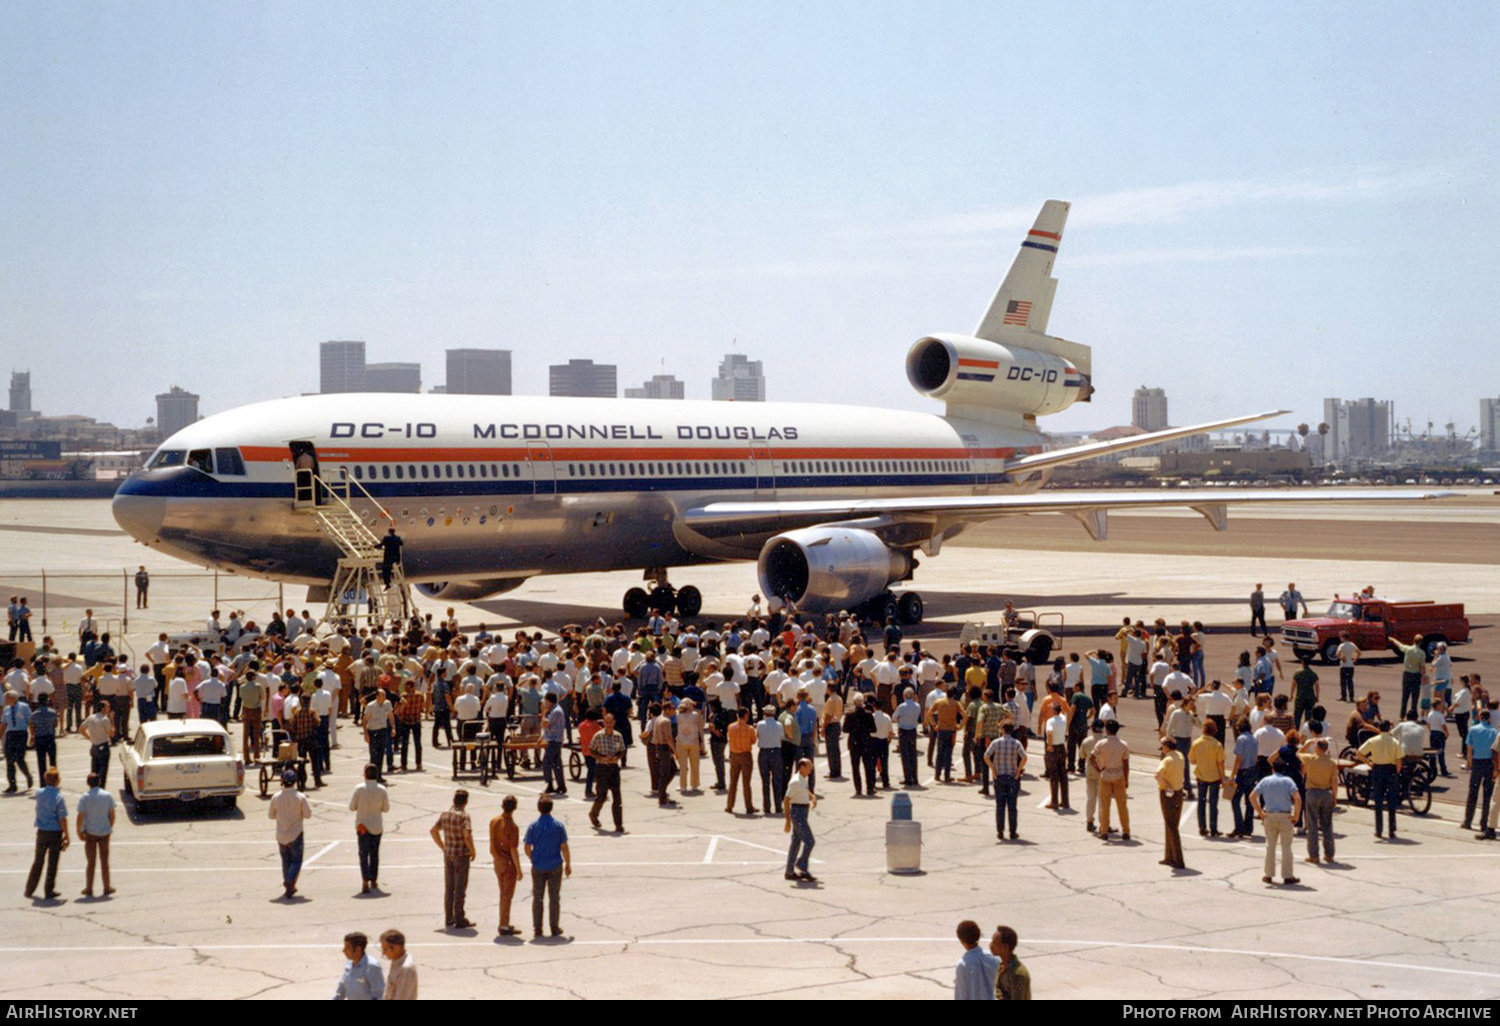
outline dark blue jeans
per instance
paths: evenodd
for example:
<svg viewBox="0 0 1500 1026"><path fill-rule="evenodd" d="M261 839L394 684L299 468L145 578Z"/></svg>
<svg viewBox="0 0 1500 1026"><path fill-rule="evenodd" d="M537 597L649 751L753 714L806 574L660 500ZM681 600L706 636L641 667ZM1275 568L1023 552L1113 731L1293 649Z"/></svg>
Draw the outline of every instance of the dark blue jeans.
<svg viewBox="0 0 1500 1026"><path fill-rule="evenodd" d="M380 842L383 835L365 832L357 834L358 854L362 880L374 881L378 879Z"/></svg>
<svg viewBox="0 0 1500 1026"><path fill-rule="evenodd" d="M1389 818L1389 832L1393 838L1396 834L1396 811L1400 798L1400 787L1396 767L1391 765L1371 766L1370 774L1372 803L1375 809L1375 831L1378 836L1382 831L1382 813Z"/></svg>
<svg viewBox="0 0 1500 1026"><path fill-rule="evenodd" d="M559 792L566 791L561 753L562 741L547 741L542 764L542 769L545 787Z"/></svg>
<svg viewBox="0 0 1500 1026"><path fill-rule="evenodd" d="M1197 797L1197 818L1200 832L1207 830L1213 833L1218 833L1218 808L1221 785L1220 781L1204 782L1200 778Z"/></svg>
<svg viewBox="0 0 1500 1026"><path fill-rule="evenodd" d="M397 721L397 743L400 751L401 767L403 771L408 770L408 753L410 745L415 745L416 766L420 769L422 758L421 733L421 722L411 725Z"/></svg>
<svg viewBox="0 0 1500 1026"><path fill-rule="evenodd" d="M898 729L898 745L902 763L903 785L915 785L919 783L918 771L917 734L916 729Z"/></svg>
<svg viewBox="0 0 1500 1026"><path fill-rule="evenodd" d="M55 735L47 734L34 737L34 746L37 762L39 779L45 776L46 770L49 764L55 767L57 763Z"/></svg>
<svg viewBox="0 0 1500 1026"><path fill-rule="evenodd" d="M1191 771L1191 763L1188 757L1190 752L1191 742L1191 737L1183 738L1173 738L1174 745L1183 757L1184 789L1186 795L1191 798L1193 794L1193 785Z"/></svg>
<svg viewBox="0 0 1500 1026"><path fill-rule="evenodd" d="M294 886L300 873L304 854L305 835L299 833L297 837L289 844L279 845L283 874L284 886L288 888Z"/></svg>
<svg viewBox="0 0 1500 1026"><path fill-rule="evenodd" d="M1251 837L1254 831L1255 815L1250 802L1251 793L1258 780L1255 769L1239 770L1236 775L1236 791L1231 803L1234 819L1234 828L1236 833Z"/></svg>
<svg viewBox="0 0 1500 1026"><path fill-rule="evenodd" d="M784 787L781 769L781 755L779 746L775 748L760 747L758 751L759 757L759 772L763 796L762 809L768 812L773 811L780 813Z"/></svg>
<svg viewBox="0 0 1500 1026"><path fill-rule="evenodd" d="M137 701L139 721L142 723L153 722L157 719L157 707L155 701L151 699L138 698Z"/></svg>
<svg viewBox="0 0 1500 1026"><path fill-rule="evenodd" d="M1016 777L1009 775L997 775L994 784L994 793L996 809L996 822L997 834L1006 833L1006 819L1008 814L1010 826L1009 831L1013 836L1018 829L1017 804L1020 782Z"/></svg>
<svg viewBox="0 0 1500 1026"><path fill-rule="evenodd" d="M384 728L369 730L369 762L375 765L377 772L377 780L384 773L386 765L387 745L389 738L388 731ZM319 727L322 737L326 739L326 729ZM321 752L323 747L321 744L315 749L315 753Z"/></svg>
<svg viewBox="0 0 1500 1026"><path fill-rule="evenodd" d="M792 830L785 872L791 873L795 870L808 871L810 857L815 841L808 822L809 805L791 805L789 810Z"/></svg>
<svg viewBox="0 0 1500 1026"><path fill-rule="evenodd" d="M955 732L950 730L938 730L937 737L935 776L939 778L944 778L951 783L952 777L952 760L954 745Z"/></svg>

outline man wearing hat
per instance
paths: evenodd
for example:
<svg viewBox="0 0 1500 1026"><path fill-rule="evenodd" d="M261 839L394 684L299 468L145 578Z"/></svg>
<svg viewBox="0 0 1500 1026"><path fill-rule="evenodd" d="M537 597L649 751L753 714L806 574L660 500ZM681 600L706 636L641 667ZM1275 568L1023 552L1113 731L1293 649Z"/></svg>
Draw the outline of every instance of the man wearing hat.
<svg viewBox="0 0 1500 1026"><path fill-rule="evenodd" d="M311 818L311 807L306 797L297 788L297 773L289 769L282 774L283 789L270 800L267 817L276 823L275 829L282 865L285 898L290 899L295 895L304 853L304 834L303 821Z"/></svg>

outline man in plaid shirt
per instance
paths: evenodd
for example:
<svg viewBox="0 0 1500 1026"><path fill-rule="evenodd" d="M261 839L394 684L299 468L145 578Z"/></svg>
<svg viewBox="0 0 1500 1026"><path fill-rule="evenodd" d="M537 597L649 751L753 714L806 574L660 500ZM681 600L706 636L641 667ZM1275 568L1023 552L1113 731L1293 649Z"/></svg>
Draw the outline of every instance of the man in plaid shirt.
<svg viewBox="0 0 1500 1026"><path fill-rule="evenodd" d="M470 817L466 811L469 793L461 789L455 792L453 807L443 813L429 833L444 854L444 892L445 926L450 929L464 929L473 925L464 915L464 905L470 866L476 857Z"/></svg>
<svg viewBox="0 0 1500 1026"><path fill-rule="evenodd" d="M994 700L994 693L988 687L982 691L980 699L971 705L970 712L974 722L974 748L980 753L979 768L982 795L989 796L989 781L990 777L989 764L985 755L994 741L1001 736L1001 722L1005 712L1004 708Z"/></svg>
<svg viewBox="0 0 1500 1026"><path fill-rule="evenodd" d="M407 680L404 685L403 692L396 706L395 715L401 766L403 772L408 771L408 754L409 742L415 746L416 768L420 773L422 766L421 726L424 706L423 696L417 692L415 682Z"/></svg>
<svg viewBox="0 0 1500 1026"><path fill-rule="evenodd" d="M1010 825L1010 839L1017 839L1017 802L1021 776L1026 763L1026 755L1021 745L1013 736L1016 724L1008 719L1001 724L1001 735L989 745L984 758L995 778L995 790L997 838L1004 839L1006 816L1008 811Z"/></svg>
<svg viewBox="0 0 1500 1026"><path fill-rule="evenodd" d="M292 739L297 743L300 756L308 761L312 768L314 779L314 786L319 788L323 786L319 764L320 760L314 756L314 748L316 733L321 721L308 702L303 701L288 721L287 727Z"/></svg>
<svg viewBox="0 0 1500 1026"><path fill-rule="evenodd" d="M615 716L607 711L603 716L603 726L589 742L589 753L596 761L595 798L589 817L591 823L596 829L600 828L599 814L607 797L611 798L611 809L616 833L624 834L619 763L626 748L622 735L615 728Z"/></svg>

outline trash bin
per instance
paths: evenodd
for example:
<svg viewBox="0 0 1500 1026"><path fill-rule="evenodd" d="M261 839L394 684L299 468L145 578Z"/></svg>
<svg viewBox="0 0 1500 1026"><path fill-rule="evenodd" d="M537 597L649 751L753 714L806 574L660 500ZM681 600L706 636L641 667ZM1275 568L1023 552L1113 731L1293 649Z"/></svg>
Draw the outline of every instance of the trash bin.
<svg viewBox="0 0 1500 1026"><path fill-rule="evenodd" d="M893 795L891 807L891 818L886 827L887 868L890 873L916 873L921 871L921 824L912 820L912 805L910 796L903 792Z"/></svg>

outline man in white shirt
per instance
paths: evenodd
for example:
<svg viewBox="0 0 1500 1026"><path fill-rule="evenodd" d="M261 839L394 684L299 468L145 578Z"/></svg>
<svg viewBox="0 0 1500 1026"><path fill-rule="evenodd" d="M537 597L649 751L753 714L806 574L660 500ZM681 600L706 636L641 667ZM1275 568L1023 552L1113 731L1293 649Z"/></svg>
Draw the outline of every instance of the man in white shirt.
<svg viewBox="0 0 1500 1026"><path fill-rule="evenodd" d="M365 781L353 790L348 808L355 813L355 825L362 882L361 894L378 889L379 852L383 829L383 813L390 810L388 790L378 780L378 768L370 763L364 768Z"/></svg>
<svg viewBox="0 0 1500 1026"><path fill-rule="evenodd" d="M1058 711L1044 723L1045 746L1044 762L1050 789L1050 801L1045 807L1051 809L1070 809L1068 790L1067 763L1067 747L1068 719L1060 706Z"/></svg>
<svg viewBox="0 0 1500 1026"><path fill-rule="evenodd" d="M1219 680L1213 680L1208 690L1196 697L1196 705L1200 714L1205 720L1214 722L1218 730L1218 738L1227 739L1226 726L1233 704L1231 697L1225 693Z"/></svg>
<svg viewBox="0 0 1500 1026"><path fill-rule="evenodd" d="M883 789L890 790L891 786L889 778L889 752L893 728L891 718L883 709L876 705L872 710L875 728L870 741L875 747L876 759ZM874 780L867 780L868 791L874 792Z"/></svg>
<svg viewBox="0 0 1500 1026"><path fill-rule="evenodd" d="M1345 632L1340 635L1342 639L1335 651L1339 666L1341 700L1351 702L1355 701L1354 682L1355 665L1359 657L1359 649L1352 641L1349 633Z"/></svg>
<svg viewBox="0 0 1500 1026"><path fill-rule="evenodd" d="M1286 743L1285 733L1274 725L1269 723L1264 723L1260 728L1254 731L1254 737L1257 747L1257 758L1264 758L1274 760L1281 747Z"/></svg>
<svg viewBox="0 0 1500 1026"><path fill-rule="evenodd" d="M275 822L275 832L281 858L285 898L289 900L297 891L296 885L302 864L305 842L303 821L311 818L312 811L308 800L297 787L297 772L288 769L282 776L283 788L271 800L268 806L268 818Z"/></svg>

